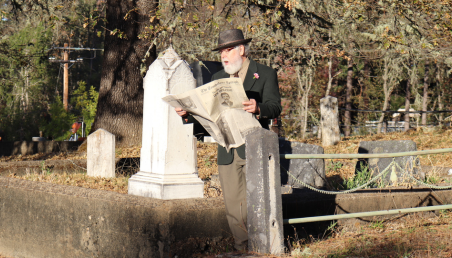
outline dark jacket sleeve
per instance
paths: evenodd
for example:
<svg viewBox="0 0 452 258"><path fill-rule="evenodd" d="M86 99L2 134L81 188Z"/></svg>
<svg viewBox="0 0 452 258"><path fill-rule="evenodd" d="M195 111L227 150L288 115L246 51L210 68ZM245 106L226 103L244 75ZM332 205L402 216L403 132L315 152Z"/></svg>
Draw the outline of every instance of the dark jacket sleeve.
<svg viewBox="0 0 452 258"><path fill-rule="evenodd" d="M277 75L276 71L270 68L265 66L264 72L266 76L265 81L262 92L262 102L258 103L260 110L260 117L266 119L270 119L275 118L279 116L282 110L281 103L281 99L279 91L279 87Z"/></svg>

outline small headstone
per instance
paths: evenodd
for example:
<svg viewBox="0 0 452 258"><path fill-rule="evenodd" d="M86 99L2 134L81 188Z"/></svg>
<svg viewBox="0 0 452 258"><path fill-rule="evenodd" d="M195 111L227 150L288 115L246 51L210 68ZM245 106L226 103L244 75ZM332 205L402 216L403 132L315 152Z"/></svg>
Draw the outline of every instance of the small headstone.
<svg viewBox="0 0 452 258"><path fill-rule="evenodd" d="M280 161L282 169L281 174L281 181L282 185L289 185L293 188L305 188L299 181L300 181L317 188L323 188L326 183L324 159L281 159ZM319 146L297 142L287 141L283 138L279 138L279 152L282 154L324 154L324 149ZM288 172L296 178L295 179L286 172Z"/></svg>
<svg viewBox="0 0 452 258"><path fill-rule="evenodd" d="M259 253L268 253L278 255L284 253L284 245L282 215L282 205L279 156L278 137L276 133L260 128L254 130L246 136L246 173L247 223L249 250Z"/></svg>
<svg viewBox="0 0 452 258"><path fill-rule="evenodd" d="M87 172L88 176L98 177L109 178L115 177L115 139L114 135L107 131L103 129L98 129L87 137Z"/></svg>
<svg viewBox="0 0 452 258"><path fill-rule="evenodd" d="M326 96L320 100L321 122L322 144L324 146L330 146L335 144L340 141L340 135L338 115L338 102L336 98L330 96Z"/></svg>
<svg viewBox="0 0 452 258"><path fill-rule="evenodd" d="M392 186L402 182L407 176L406 174L404 179L404 173L411 173L416 174L418 173L417 166L418 168L420 163L416 156L403 156L405 157L387 158L380 158L362 159L358 160L355 173L362 171L367 168L373 173L373 177L377 175L388 167L394 159L399 166L400 167L390 168L383 176L384 180L384 184ZM403 140L399 141L364 141L360 142L358 152L360 154L392 153L415 151L417 150L416 143L410 140Z"/></svg>

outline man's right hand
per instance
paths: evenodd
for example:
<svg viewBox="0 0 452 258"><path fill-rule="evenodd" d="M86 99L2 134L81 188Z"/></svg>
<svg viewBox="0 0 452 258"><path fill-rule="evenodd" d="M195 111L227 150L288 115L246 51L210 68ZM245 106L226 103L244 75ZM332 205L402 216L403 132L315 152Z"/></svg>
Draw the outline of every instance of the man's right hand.
<svg viewBox="0 0 452 258"><path fill-rule="evenodd" d="M186 118L188 116L188 112L184 110L181 108L175 108L176 113L183 118Z"/></svg>

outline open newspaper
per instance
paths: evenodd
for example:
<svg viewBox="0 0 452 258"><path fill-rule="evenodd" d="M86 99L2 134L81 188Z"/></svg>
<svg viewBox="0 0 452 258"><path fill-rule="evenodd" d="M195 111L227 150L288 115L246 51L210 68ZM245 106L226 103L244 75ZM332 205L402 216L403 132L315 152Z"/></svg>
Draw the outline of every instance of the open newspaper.
<svg viewBox="0 0 452 258"><path fill-rule="evenodd" d="M245 143L245 137L252 129L262 127L254 115L243 110L242 101L248 101L240 78L227 78L213 81L197 88L181 94L173 95L168 95L162 99L173 107L181 108L189 112L206 130L218 143L229 151L230 148L235 148Z"/></svg>

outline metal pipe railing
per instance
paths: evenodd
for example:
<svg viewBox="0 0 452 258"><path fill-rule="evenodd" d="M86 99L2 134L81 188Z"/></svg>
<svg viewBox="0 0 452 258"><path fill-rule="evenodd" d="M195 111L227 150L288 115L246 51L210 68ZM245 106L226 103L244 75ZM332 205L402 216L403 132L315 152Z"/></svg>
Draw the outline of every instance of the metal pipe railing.
<svg viewBox="0 0 452 258"><path fill-rule="evenodd" d="M363 154L280 154L280 159L355 159L378 158L390 158L395 157L412 156L419 155L438 154L452 152L452 148L447 148L443 149L432 150L416 151L405 152L393 153L385 153Z"/></svg>
<svg viewBox="0 0 452 258"><path fill-rule="evenodd" d="M284 219L283 222L285 224L293 224L313 222L344 219L357 218L375 216L389 215L410 213L417 212L427 211L440 210L452 209L452 204L447 205L443 205L422 207L412 208L399 209L378 211L364 212L346 214L332 215L321 216L301 218Z"/></svg>

